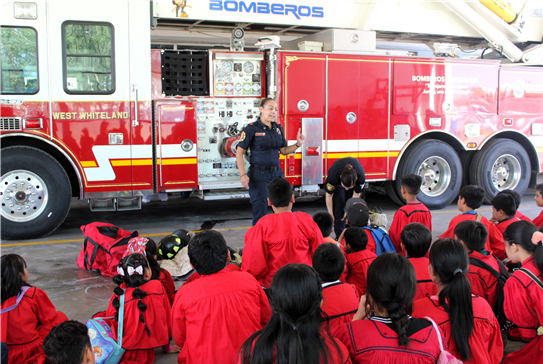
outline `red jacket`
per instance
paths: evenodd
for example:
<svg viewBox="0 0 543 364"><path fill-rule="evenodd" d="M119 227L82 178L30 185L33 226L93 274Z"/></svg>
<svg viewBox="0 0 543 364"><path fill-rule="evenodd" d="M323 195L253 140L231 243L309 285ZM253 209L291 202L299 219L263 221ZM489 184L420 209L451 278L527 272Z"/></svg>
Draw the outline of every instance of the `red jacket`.
<svg viewBox="0 0 543 364"><path fill-rule="evenodd" d="M170 305L173 304L173 300L175 293L175 285L172 277L170 273L166 270L161 268L160 274L158 279L162 284L167 294Z"/></svg>
<svg viewBox="0 0 543 364"><path fill-rule="evenodd" d="M520 220L522 220L532 222L532 220L527 217L523 214L517 210L515 214L515 218L516 217Z"/></svg>
<svg viewBox="0 0 543 364"><path fill-rule="evenodd" d="M173 338L176 344L182 348L178 358L178 363L211 363L232 364L236 362L238 352L245 340L256 331L264 327L271 316L271 309L266 294L258 282L250 275L244 272L231 272L226 268L216 273L202 276L189 284L183 285L177 292L172 310L173 314Z"/></svg>
<svg viewBox="0 0 543 364"><path fill-rule="evenodd" d="M328 355L327 358L328 359L327 364L352 364L349 354L348 350L342 342L337 339L330 336L324 332L321 333L324 339L325 349ZM243 353L240 352L237 359L236 364L242 364ZM321 358L320 363L324 364L324 358ZM253 342L253 349L254 347L254 340Z"/></svg>
<svg viewBox="0 0 543 364"><path fill-rule="evenodd" d="M432 217L430 211L423 203L417 201L415 202L411 202L399 208L394 215L392 223L389 229L389 235L398 253L402 250L400 245L401 241L400 236L403 229L407 224L414 222L420 223L426 226L432 232Z"/></svg>
<svg viewBox="0 0 543 364"><path fill-rule="evenodd" d="M543 291L531 278L521 271L517 271L507 280L504 290L504 311L508 319L512 321L519 326L519 331L521 338L525 341L532 340L519 351L514 352L506 357L505 363L510 364L516 364L539 363L542 357L543 339L542 335L536 336L536 329L543 325ZM527 269L543 281L543 275L536 266L533 256L522 263L522 267Z"/></svg>
<svg viewBox="0 0 543 364"><path fill-rule="evenodd" d="M346 282L352 284L356 287L360 297L361 296L364 295L366 290L367 272L369 266L377 256L372 252L366 249L361 251L357 252L350 253L346 255L347 261L346 270L347 274L346 278Z"/></svg>
<svg viewBox="0 0 543 364"><path fill-rule="evenodd" d="M541 213L535 218L533 220L534 225L539 228L539 227L543 226L543 211L541 211Z"/></svg>
<svg viewBox="0 0 543 364"><path fill-rule="evenodd" d="M474 319L473 331L469 340L469 344L471 351L470 361L464 361L464 364L472 363L475 364L499 364L503 356L503 344L499 324L490 306L483 297L472 296L472 300ZM461 360L451 332L451 325L449 315L439 303L438 296L433 296L424 298L415 302L413 316L416 317L431 317L438 325L444 334L449 352Z"/></svg>
<svg viewBox="0 0 543 364"><path fill-rule="evenodd" d="M504 245L502 232L500 232L494 224L489 221L486 217L482 216L480 222L484 224L488 231L488 239L484 249L492 253L502 260L507 258L505 251L505 245ZM473 210L471 211L465 212L453 218L449 224L448 230L441 235L439 239L446 238L454 238L454 229L461 221L468 220L476 220L478 214Z"/></svg>
<svg viewBox="0 0 543 364"><path fill-rule="evenodd" d="M9 351L9 363L20 363L33 357L43 353L42 344L44 339L52 328L57 325L68 319L63 312L57 311L44 291L35 287L30 287L26 292L17 307L8 312L1 314L1 339L8 345ZM17 297L15 296L7 299L1 306L2 310L15 304Z"/></svg>
<svg viewBox="0 0 543 364"><path fill-rule="evenodd" d="M256 225L249 229L245 235L245 246L243 252L242 270L253 275L263 287L269 288L274 275L279 269L288 264L294 263L311 265L313 253L318 246L323 243L323 237L321 231L310 215L303 212L285 212L263 216Z"/></svg>
<svg viewBox="0 0 543 364"><path fill-rule="evenodd" d="M433 295L437 294L438 289L436 284L431 280L428 269L429 259L425 257L415 258L409 257L408 259L412 264L415 269L416 276L417 282L417 287L416 294L414 298L414 301L424 297L428 294Z"/></svg>
<svg viewBox="0 0 543 364"><path fill-rule="evenodd" d="M472 294L485 298L491 307L494 308L497 299L498 289L498 280L492 273L485 269L470 264L468 274L467 272L467 277L471 285L472 290ZM469 254L469 256L482 261L500 273L500 267L496 259L493 255L484 255L476 251Z"/></svg>
<svg viewBox="0 0 543 364"><path fill-rule="evenodd" d="M170 342L171 328L170 303L166 292L162 284L157 280L150 280L138 288L148 294L140 301L148 307L143 313L144 322L140 322L140 316L142 312L137 306L139 300L133 297L133 294L136 289L131 287L125 289L125 300L123 326L124 328L122 346L126 351L121 360L131 360L141 363L153 363L155 357L154 352L154 348L160 347L166 345ZM112 305L113 299L117 296L113 293L108 307L106 311L95 314L92 318L103 317L111 317L115 316L116 310ZM115 339L117 339L118 322L114 319L105 319L113 331ZM146 324L150 332L148 336L145 326Z"/></svg>
<svg viewBox="0 0 543 364"><path fill-rule="evenodd" d="M339 326L333 331L333 335L340 340L348 349L354 364L400 363L435 364L440 353L439 341L435 329L429 321L421 319L412 319L407 329L407 335L411 340L407 347L399 346L398 335L391 327L390 319L374 317L369 319L353 321Z"/></svg>
<svg viewBox="0 0 543 364"><path fill-rule="evenodd" d="M194 273L190 275L184 284L186 284L194 281L195 280L200 278L202 276L195 271L194 272ZM226 265L226 269L230 271L241 271L241 268L235 264L231 263L229 263Z"/></svg>
<svg viewBox="0 0 543 364"><path fill-rule="evenodd" d="M335 282L324 283L322 291L323 301L321 308L326 315L330 330L343 323L352 321L353 316L357 312L360 300L357 290L353 285L339 281ZM321 327L326 330L326 321Z"/></svg>

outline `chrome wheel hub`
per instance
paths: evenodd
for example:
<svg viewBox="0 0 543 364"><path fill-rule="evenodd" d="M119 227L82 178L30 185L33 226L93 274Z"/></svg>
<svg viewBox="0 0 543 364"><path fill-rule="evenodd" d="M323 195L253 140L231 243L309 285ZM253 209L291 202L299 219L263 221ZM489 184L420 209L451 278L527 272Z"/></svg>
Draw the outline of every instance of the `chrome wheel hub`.
<svg viewBox="0 0 543 364"><path fill-rule="evenodd" d="M499 157L493 164L491 174L492 178L492 182L495 188L499 191L510 189L514 189L518 184L521 178L521 168L520 163L517 158L508 154L506 154Z"/></svg>
<svg viewBox="0 0 543 364"><path fill-rule="evenodd" d="M0 202L1 200L0 212L1 216L11 221L22 222L33 220L41 214L47 205L48 193L46 185L40 177L31 171L21 170L15 170L7 173L0 178Z"/></svg>
<svg viewBox="0 0 543 364"><path fill-rule="evenodd" d="M446 191L451 181L451 168L447 161L440 157L434 156L428 158L421 163L417 172L422 178L421 192L432 197L438 196Z"/></svg>

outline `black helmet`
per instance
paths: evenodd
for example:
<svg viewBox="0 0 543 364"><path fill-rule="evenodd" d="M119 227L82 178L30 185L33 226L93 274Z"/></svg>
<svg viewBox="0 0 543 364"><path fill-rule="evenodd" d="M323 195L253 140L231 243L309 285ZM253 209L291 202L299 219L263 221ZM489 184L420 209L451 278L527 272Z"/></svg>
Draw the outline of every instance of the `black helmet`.
<svg viewBox="0 0 543 364"><path fill-rule="evenodd" d="M190 240L190 236L186 230L178 229L173 234L166 237L161 240L158 245L158 254L164 259L173 259L178 252L184 247L187 246Z"/></svg>

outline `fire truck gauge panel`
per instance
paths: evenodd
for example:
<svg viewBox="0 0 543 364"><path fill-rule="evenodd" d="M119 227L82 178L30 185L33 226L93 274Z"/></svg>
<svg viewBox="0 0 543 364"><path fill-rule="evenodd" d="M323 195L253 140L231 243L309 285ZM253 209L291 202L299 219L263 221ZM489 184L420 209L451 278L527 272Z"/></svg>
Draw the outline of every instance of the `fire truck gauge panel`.
<svg viewBox="0 0 543 364"><path fill-rule="evenodd" d="M225 185L231 183L238 183L240 178L236 163L235 154L237 145L241 137L241 130L249 123L255 121L253 114L259 114L259 99L242 99L236 98L224 100L216 99L198 101L196 107L198 123L197 131L198 135L197 147L198 155L198 167L199 183L202 189L212 189L219 185ZM249 163L246 161L246 169Z"/></svg>
<svg viewBox="0 0 543 364"><path fill-rule="evenodd" d="M261 60L262 55L251 55L252 57L243 57L239 59L232 58L237 54L216 54L213 67L214 73L213 78L214 82L215 96L222 97L261 97L262 89L261 84Z"/></svg>

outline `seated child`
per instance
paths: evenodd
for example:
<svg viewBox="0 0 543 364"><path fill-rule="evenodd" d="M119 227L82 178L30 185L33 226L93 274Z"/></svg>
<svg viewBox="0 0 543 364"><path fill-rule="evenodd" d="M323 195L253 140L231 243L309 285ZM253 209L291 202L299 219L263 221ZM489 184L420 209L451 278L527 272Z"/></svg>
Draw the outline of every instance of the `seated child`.
<svg viewBox="0 0 543 364"><path fill-rule="evenodd" d="M417 300L424 297L428 294L434 296L437 292L437 286L430 278L428 270L429 260L426 256L430 247L432 239L432 235L429 229L425 226L419 223L409 223L404 228L400 236L401 244L401 249L406 251L408 260L410 261L415 269L417 288L414 300Z"/></svg>
<svg viewBox="0 0 543 364"><path fill-rule="evenodd" d="M255 278L246 272L234 272L227 269L228 248L222 234L216 231L208 230L195 235L189 244L188 249L191 264L201 277L188 284L184 284L177 292L172 310L173 316L173 337L176 344L182 347L178 359L178 363L214 363L235 364L239 349L251 334L265 326L271 315L271 309L265 292Z"/></svg>
<svg viewBox="0 0 543 364"><path fill-rule="evenodd" d="M354 285L357 289L360 297L365 294L367 282L366 279L367 271L369 266L377 256L376 254L367 249L368 239L368 235L362 228L356 227L349 227L344 232L346 257L347 259L346 269L347 273L346 278L346 282Z"/></svg>
<svg viewBox="0 0 543 364"><path fill-rule="evenodd" d="M543 351L543 336L541 332L543 325L543 290L527 272L543 282L543 229L536 230L535 225L525 221L511 223L504 233L507 254L512 263L522 263L522 268L528 271L516 270L507 281L504 288L504 311L507 317L519 327L519 334L521 339L529 343L519 350L507 355L504 363L513 364L541 363Z"/></svg>
<svg viewBox="0 0 543 364"><path fill-rule="evenodd" d="M460 191L457 206L462 213L451 220L449 224L448 230L441 235L439 239L448 238L454 238L454 229L459 222L466 220L474 220L479 221L488 229L488 240L485 248L488 252L492 252L501 259L506 259L502 233L498 230L494 224L490 222L487 218L477 213L475 210L481 206L484 200L485 192L481 187L474 185L469 185L463 187Z"/></svg>
<svg viewBox="0 0 543 364"><path fill-rule="evenodd" d="M334 243L340 246L334 239L330 237L330 235L333 229L333 222L334 224L333 217L326 211L318 211L313 216L313 220L317 225L321 231L325 243Z"/></svg>
<svg viewBox="0 0 543 364"><path fill-rule="evenodd" d="M153 273L145 256L145 249L144 245L134 246L136 253L130 254L122 258L117 269L118 275L113 276L113 281L117 286L106 311L95 314L93 318L102 317L112 330L115 340L118 340L118 311L120 307L120 298L123 294L125 298L124 310L123 327L130 329L123 330L122 347L126 350L120 360L120 364L137 362L150 364L154 362L155 356L154 348L167 346L170 342L171 330L170 303L166 292L160 281L151 279Z"/></svg>
<svg viewBox="0 0 543 364"><path fill-rule="evenodd" d="M469 266L469 259L465 247L456 239L440 239L433 243L429 254L430 264L429 269L430 275L438 287L438 296L428 296L415 302L412 316L421 318L426 317L432 318L441 329L444 334L449 352L464 363L476 363L499 364L503 356L503 343L499 324L489 304L484 298L472 295L470 284L466 276Z"/></svg>
<svg viewBox="0 0 543 364"><path fill-rule="evenodd" d="M486 251L485 248L488 233L485 227L482 223L475 221L462 221L455 227L455 238L462 242L468 253L470 259L470 265L469 270L466 275L471 285L472 294L485 298L493 309L496 304L498 293L498 280L489 270L479 267L471 263L471 259L476 259L486 264L499 273L502 269L500 260L492 254Z"/></svg>
<svg viewBox="0 0 543 364"><path fill-rule="evenodd" d="M322 326L325 330L328 323L330 330L342 323L351 321L358 308L360 298L355 287L350 284L341 282L339 279L341 275L345 270L345 257L343 253L337 245L332 243L324 243L317 248L312 259L312 266L319 275L322 282L322 292L323 300L321 308L325 314Z"/></svg>
<svg viewBox="0 0 543 364"><path fill-rule="evenodd" d="M406 201L406 205L400 207L394 215L392 223L389 230L389 234L397 252L400 252L400 245L401 241L400 236L404 227L408 224L414 222L419 223L425 226L431 231L432 229L432 217L430 211L425 205L418 201L416 196L420 193L420 188L422 181L422 177L414 174L407 174L402 177L401 182L401 192L402 196Z"/></svg>
<svg viewBox="0 0 543 364"><path fill-rule="evenodd" d="M43 355L42 343L52 328L60 323L68 320L65 314L56 310L45 292L28 284L28 274L25 260L17 254L8 254L1 257L1 328L1 340L7 344L9 351L9 363L21 363L35 356Z"/></svg>
<svg viewBox="0 0 543 364"><path fill-rule="evenodd" d="M412 318L413 300L416 289L416 279L413 267L404 256L394 253L385 253L376 258L368 270L368 280L372 282L368 287L367 293L360 301L359 309L352 322L340 325L333 331L333 335L339 339L348 349L354 363L386 363L435 364L440 353L439 337L431 322L423 318Z"/></svg>
<svg viewBox="0 0 543 364"><path fill-rule="evenodd" d="M274 214L269 214L263 217L245 233L245 245L243 253L242 270L249 273L255 277L263 287L269 288L275 272L286 264L296 263L310 265L312 256L316 248L323 243L323 237L321 231L310 215L303 212L292 212L292 205L294 201L292 186L288 181L282 178L276 178L267 185L268 199L268 205L272 207Z"/></svg>
<svg viewBox="0 0 543 364"><path fill-rule="evenodd" d="M500 194L507 194L513 197L515 201L516 209L515 217L519 218L519 220L523 220L531 222L533 221L527 217L519 211L518 210L520 206L521 202L521 195L517 192L513 190L507 189L508 190L503 190L497 193Z"/></svg>
<svg viewBox="0 0 543 364"><path fill-rule="evenodd" d="M74 320L70 320L62 323L53 328L46 337L43 342L43 350L48 361L52 364L95 364L95 356L88 334L88 329L86 325Z"/></svg>
<svg viewBox="0 0 543 364"><path fill-rule="evenodd" d="M502 234L509 225L517 221L521 220L515 216L516 212L516 204L514 199L511 195L507 194L498 194L491 200L492 208L492 217L491 221L495 223L497 228ZM503 260L507 256L499 256L499 258Z"/></svg>
<svg viewBox="0 0 543 364"><path fill-rule="evenodd" d="M351 198L346 202L345 227L356 227L365 228L367 233L368 239L367 249L375 253L376 249L376 242L371 233L368 233L369 213L369 209L365 200L358 198ZM345 244L344 239L344 234L343 231L338 240L340 247L344 247Z"/></svg>
<svg viewBox="0 0 543 364"><path fill-rule="evenodd" d="M226 269L230 271L237 271L237 272L241 271L241 268L237 264L232 261L232 257L233 253L232 254L232 249L228 247L228 252ZM191 282L203 276L197 273L199 272L194 271L187 279L185 283L184 284L190 283Z"/></svg>
<svg viewBox="0 0 543 364"><path fill-rule="evenodd" d="M534 198L538 207L542 207L543 208L543 183L536 185L535 190L535 196ZM543 210L542 210L540 214L535 218L533 220L534 225L539 228L543 226Z"/></svg>

